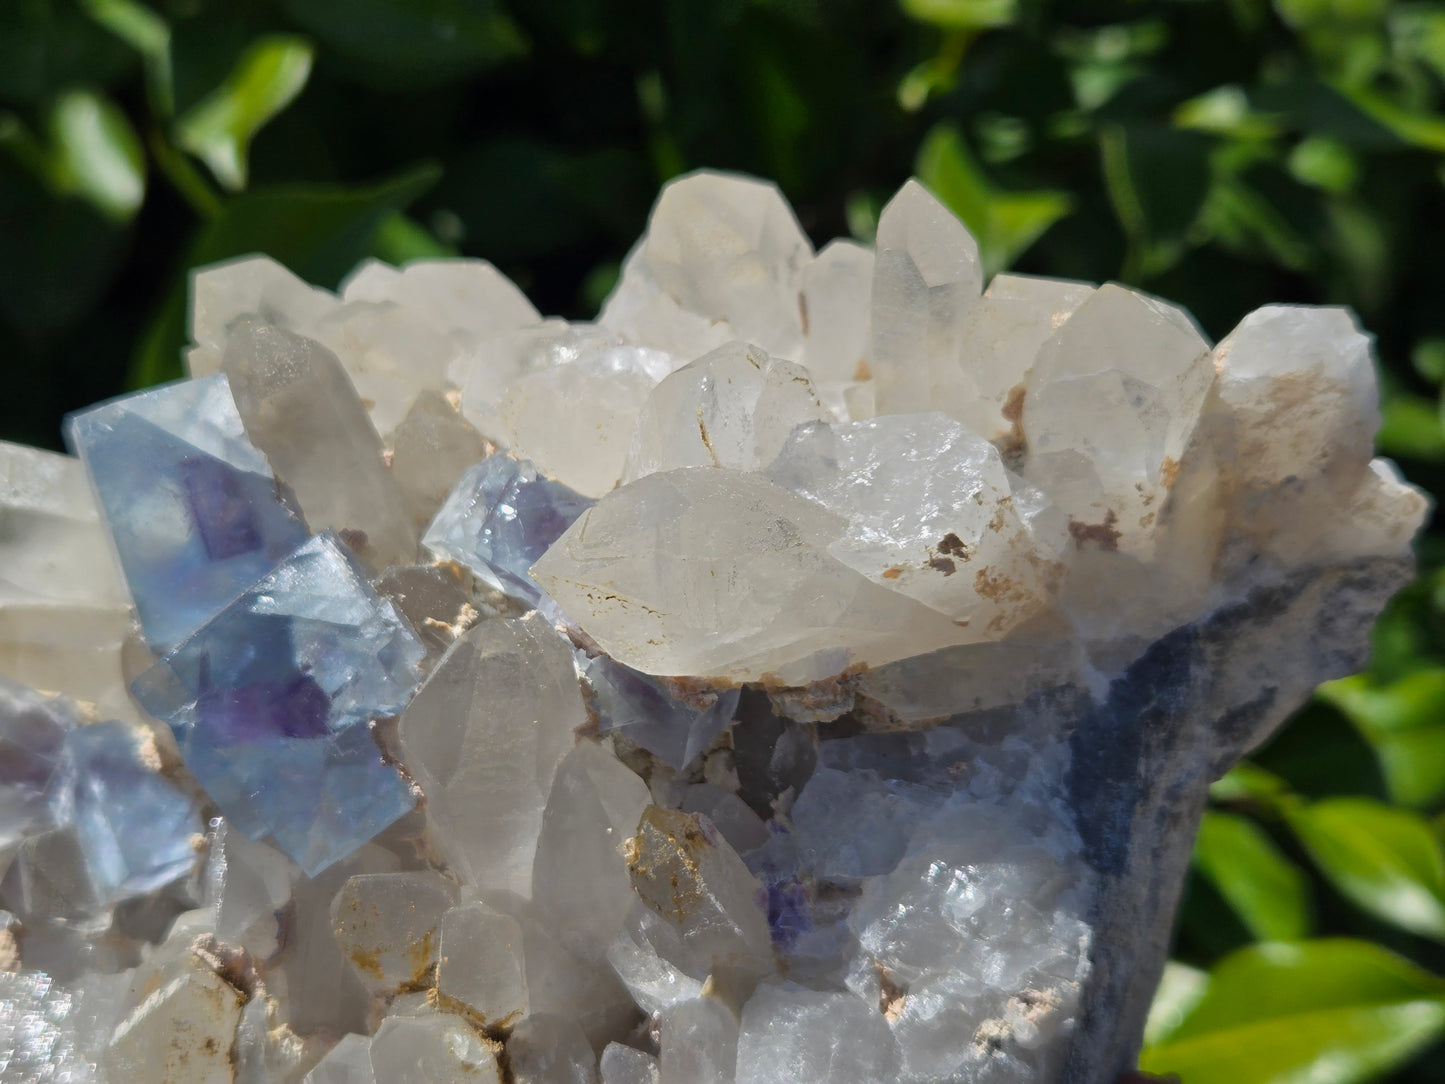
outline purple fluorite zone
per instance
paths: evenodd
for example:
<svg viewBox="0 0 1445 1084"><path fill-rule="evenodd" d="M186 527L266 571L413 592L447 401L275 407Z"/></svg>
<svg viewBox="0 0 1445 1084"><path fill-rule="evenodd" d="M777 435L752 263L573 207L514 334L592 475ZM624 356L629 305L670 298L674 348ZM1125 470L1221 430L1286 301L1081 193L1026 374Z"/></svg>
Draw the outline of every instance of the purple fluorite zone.
<svg viewBox="0 0 1445 1084"><path fill-rule="evenodd" d="M812 928L807 888L794 877L779 881L766 881L760 893L759 905L766 911L772 943L780 949L790 949L800 937Z"/></svg>
<svg viewBox="0 0 1445 1084"><path fill-rule="evenodd" d="M222 744L244 744L268 741L275 738L308 739L324 738L329 732L330 698L309 674L297 673L283 680L258 682L233 688L204 687L197 698L196 707L199 724L210 733L212 741Z"/></svg>
<svg viewBox="0 0 1445 1084"><path fill-rule="evenodd" d="M263 541L253 506L237 472L226 464L208 456L194 456L182 460L178 465L180 480L187 506L208 557L213 561L223 560L262 549Z"/></svg>

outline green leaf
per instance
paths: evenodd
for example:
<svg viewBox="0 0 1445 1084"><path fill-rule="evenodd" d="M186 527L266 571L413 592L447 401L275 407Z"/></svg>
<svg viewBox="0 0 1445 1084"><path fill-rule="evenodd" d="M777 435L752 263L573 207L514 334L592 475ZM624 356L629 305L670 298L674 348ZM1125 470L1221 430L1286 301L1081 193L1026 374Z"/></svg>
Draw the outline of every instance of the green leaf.
<svg viewBox="0 0 1445 1084"><path fill-rule="evenodd" d="M1417 814L1364 798L1335 798L1311 804L1300 803L1284 806L1286 820L1324 874L1341 893L1366 911L1410 931L1445 941L1445 850L1427 820Z"/></svg>
<svg viewBox="0 0 1445 1084"><path fill-rule="evenodd" d="M1301 1084L1352 1084L1370 1079L1402 1062L1445 1032L1445 981L1365 941L1323 940L1297 943L1274 943L1248 947L1226 958L1213 971L1203 994L1177 1027L1141 1053L1140 1068L1152 1073L1175 1073L1190 1084L1238 1084L1249 1081Z"/></svg>
<svg viewBox="0 0 1445 1084"><path fill-rule="evenodd" d="M1007 191L996 189L976 165L957 129L942 122L929 131L917 155L916 170L918 178L963 220L978 241L985 272L988 276L1006 268L1057 221L1071 212L1074 202L1069 194L1053 190Z"/></svg>
<svg viewBox="0 0 1445 1084"><path fill-rule="evenodd" d="M311 72L314 50L307 40L292 36L271 36L258 39L242 56L221 87L187 111L177 122L176 142L205 162L222 185L234 191L246 187L248 149L257 132L301 93Z"/></svg>
<svg viewBox="0 0 1445 1084"><path fill-rule="evenodd" d="M952 29L968 29L997 27L1011 24L1017 16L1018 0L901 0L902 9L911 17L920 21Z"/></svg>
<svg viewBox="0 0 1445 1084"><path fill-rule="evenodd" d="M1210 189L1209 140L1200 133L1147 124L1115 125L1101 130L1100 143L1106 188L1130 244L1130 256L1121 277L1136 282L1159 274L1173 266L1183 254L1186 235L1196 221Z"/></svg>
<svg viewBox="0 0 1445 1084"><path fill-rule="evenodd" d="M352 267L370 252L380 226L436 183L441 171L434 165L421 165L379 184L362 186L308 185L254 190L230 200L216 217L207 221L188 252L182 271L255 251L272 256L309 282L333 287ZM128 384L140 388L181 376L181 351L184 343L187 282L184 273L171 291L132 361Z"/></svg>
<svg viewBox="0 0 1445 1084"><path fill-rule="evenodd" d="M148 7L134 0L81 0L82 5L91 18L141 55L144 60L152 107L161 117L169 117L173 109L173 76L170 51L171 33L169 25Z"/></svg>
<svg viewBox="0 0 1445 1084"><path fill-rule="evenodd" d="M35 336L50 335L66 325L85 319L116 273L122 257L126 232L112 219L101 214L89 201L59 195L42 185L32 174L14 168L0 155L0 296L0 322L7 322Z"/></svg>
<svg viewBox="0 0 1445 1084"><path fill-rule="evenodd" d="M1269 802L1289 793L1288 784L1278 776L1248 761L1242 761L1210 786L1210 797L1216 801L1226 802L1231 801L1258 800Z"/></svg>
<svg viewBox="0 0 1445 1084"><path fill-rule="evenodd" d="M1174 110L1172 120L1176 127L1215 133L1243 140L1262 140L1274 137L1279 131L1279 124L1274 118L1254 112L1250 109L1248 97L1243 88L1236 84L1227 84L1215 88L1183 103Z"/></svg>
<svg viewBox="0 0 1445 1084"><path fill-rule="evenodd" d="M135 67L135 57L121 42L91 21L76 4L59 0L0 0L0 102L42 104L66 87L78 84L109 85Z"/></svg>
<svg viewBox="0 0 1445 1084"><path fill-rule="evenodd" d="M1445 428L1442 424L1441 409L1437 404L1415 393L1385 386L1381 399L1381 426L1376 435L1376 446L1385 455L1436 462L1445 459Z"/></svg>
<svg viewBox="0 0 1445 1084"><path fill-rule="evenodd" d="M355 76L380 85L424 86L447 82L527 53L528 39L497 0L282 0L285 11L345 61L350 61Z"/></svg>
<svg viewBox="0 0 1445 1084"><path fill-rule="evenodd" d="M64 93L54 103L51 113L51 133L58 172L65 186L117 221L129 221L142 204L146 187L146 160L141 142L124 113L106 97L88 90L72 90Z"/></svg>
<svg viewBox="0 0 1445 1084"><path fill-rule="evenodd" d="M445 180L434 195L436 203L456 213L464 224L468 247L503 265L536 261L565 248L588 244L601 234L624 246L644 219L650 202L655 196L655 184L643 159L618 147L579 152L570 148L530 139L505 138L476 144L450 159ZM508 208L508 214L497 214L498 207Z"/></svg>
<svg viewBox="0 0 1445 1084"><path fill-rule="evenodd" d="M973 32L966 30L953 30L942 35L938 51L935 55L922 61L909 70L899 82L897 97L900 107L910 113L919 111L931 97L949 92L957 85L961 66L966 51L974 36Z"/></svg>
<svg viewBox="0 0 1445 1084"><path fill-rule="evenodd" d="M1311 925L1309 887L1303 872L1285 856L1261 828L1245 816L1208 810L1202 819L1193 858L1196 867L1209 879L1257 940L1299 940L1309 935Z"/></svg>
<svg viewBox="0 0 1445 1084"><path fill-rule="evenodd" d="M1144 1045L1156 1045L1176 1031L1187 1015L1207 993L1209 976L1207 972L1170 959L1166 964L1150 1008L1144 1031Z"/></svg>
<svg viewBox="0 0 1445 1084"><path fill-rule="evenodd" d="M1340 24L1355 25L1376 23L1382 18L1388 6L1387 0L1275 0L1275 8L1286 21L1297 27Z"/></svg>
<svg viewBox="0 0 1445 1084"><path fill-rule="evenodd" d="M1445 151L1445 119L1431 114L1412 111L1393 102L1382 94L1362 87L1341 87L1340 92L1362 112L1406 142L1420 148L1435 152Z"/></svg>
<svg viewBox="0 0 1445 1084"><path fill-rule="evenodd" d="M1367 675L1358 675L1326 683L1318 690L1318 696L1342 710L1376 751L1393 801L1417 808L1432 806L1445 796L1445 668L1432 667L1408 673L1394 682L1380 684Z"/></svg>
<svg viewBox="0 0 1445 1084"><path fill-rule="evenodd" d="M396 213L383 220L376 232L372 245L372 254L384 262L398 266L414 260L456 257L459 253L457 249L438 240L421 225L404 214Z"/></svg>
<svg viewBox="0 0 1445 1084"><path fill-rule="evenodd" d="M1359 174L1358 158L1351 149L1338 141L1322 137L1313 137L1301 141L1289 154L1289 168L1292 175L1301 182L1332 193L1345 193L1354 188Z"/></svg>
<svg viewBox="0 0 1445 1084"><path fill-rule="evenodd" d="M1417 342L1411 352L1412 367L1422 376L1437 384L1445 382L1445 338L1437 337L1428 337Z"/></svg>
<svg viewBox="0 0 1445 1084"><path fill-rule="evenodd" d="M1426 64L1441 78L1445 78L1445 11L1436 5L1402 5L1391 11L1389 21L1392 44L1398 53Z"/></svg>

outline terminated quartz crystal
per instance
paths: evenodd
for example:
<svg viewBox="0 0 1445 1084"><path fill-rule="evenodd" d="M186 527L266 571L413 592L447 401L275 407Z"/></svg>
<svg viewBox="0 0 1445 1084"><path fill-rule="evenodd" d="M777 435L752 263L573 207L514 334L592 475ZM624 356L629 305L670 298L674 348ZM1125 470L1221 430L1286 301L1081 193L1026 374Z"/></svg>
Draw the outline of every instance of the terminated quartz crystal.
<svg viewBox="0 0 1445 1084"><path fill-rule="evenodd" d="M1370 622L1411 571L1409 547L1428 502L1370 449L1379 418L1369 338L1343 309L1269 305L1213 347L1182 310L1126 287L983 272L976 243L943 203L912 180L883 208L875 246L835 240L816 253L776 187L744 177L700 172L668 184L595 324L543 318L492 265L476 260L361 265L333 295L260 256L200 270L194 281L188 380L77 414L69 434L83 461L0 445L0 674L34 688L0 683L0 1060L26 1080L361 1084L468 1080L591 1084L1110 1083L1133 1064L1208 786L1320 682L1360 665Z"/></svg>
<svg viewBox="0 0 1445 1084"><path fill-rule="evenodd" d="M449 862L470 884L529 895L535 851L542 824L542 812L557 768L586 718L568 647L538 618L484 622L459 639L443 657L400 719L400 740L406 763L428 797L426 812Z"/></svg>
<svg viewBox="0 0 1445 1084"><path fill-rule="evenodd" d="M405 564L415 552L416 540L399 487L384 464L380 440L337 357L315 341L248 317L237 322L228 338L223 363L250 439L262 450L313 529L333 529L377 572L392 564Z"/></svg>
<svg viewBox="0 0 1445 1084"><path fill-rule="evenodd" d="M350 878L333 899L332 919L336 940L365 985L374 990L395 993L408 986L424 985L436 965L442 916L457 902L457 885L437 874L428 872L361 874Z"/></svg>
<svg viewBox="0 0 1445 1084"><path fill-rule="evenodd" d="M415 802L410 787L382 757L367 724L399 712L415 687L423 647L392 605L375 596L360 570L332 534L323 534L305 544L135 681L135 693L144 708L170 725L187 767L237 828L254 840L268 834L308 873L317 873L405 813Z"/></svg>
<svg viewBox="0 0 1445 1084"><path fill-rule="evenodd" d="M372 1041L370 1051L371 1067L377 1081L450 1081L483 1084L501 1084L502 1079L495 1055L484 1042L458 1017L442 1013L425 1013L415 1016L393 1016L383 1022Z"/></svg>
<svg viewBox="0 0 1445 1084"><path fill-rule="evenodd" d="M525 1017L529 1011L524 934L521 927L512 917L494 911L479 901L450 909L442 916L439 928L439 962L437 986L439 993L491 1028L506 1026Z"/></svg>
<svg viewBox="0 0 1445 1084"><path fill-rule="evenodd" d="M909 180L882 210L879 221L872 293L872 356L868 366L877 384L875 399L881 413L905 413L931 409L938 405L936 396L961 366L967 315L982 291L982 272L976 243L958 219L918 182Z"/></svg>
<svg viewBox="0 0 1445 1084"><path fill-rule="evenodd" d="M775 459L795 425L832 418L822 406L805 369L773 358L739 341L723 347L672 373L654 389L640 412L624 478L629 481L657 471L686 466L717 466L756 471Z"/></svg>

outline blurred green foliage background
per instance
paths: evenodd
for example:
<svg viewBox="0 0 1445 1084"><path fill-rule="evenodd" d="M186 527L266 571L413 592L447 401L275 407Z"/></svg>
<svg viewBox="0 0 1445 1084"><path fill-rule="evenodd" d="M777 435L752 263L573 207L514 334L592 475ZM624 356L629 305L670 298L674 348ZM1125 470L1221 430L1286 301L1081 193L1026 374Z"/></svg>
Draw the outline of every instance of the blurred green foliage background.
<svg viewBox="0 0 1445 1084"><path fill-rule="evenodd" d="M702 165L777 179L817 243L845 233L869 240L881 202L912 172L929 184L978 235L989 268L1127 282L1185 304L1216 339L1249 310L1272 300L1350 305L1378 338L1385 422L1378 443L1415 482L1438 494L1445 485L1440 389L1445 363L1445 4L1380 0L343 0L0 0L0 436L54 447L62 412L133 387L179 376L187 269L258 249L329 286L363 256L483 255L513 277L547 313L592 315L664 179ZM1218 784L1198 845L1170 967L1151 1021L1144 1067L1181 1073L1186 1084L1445 1080L1445 539L1437 525L1420 541L1421 575L1380 621L1370 671L1327 686L1265 750Z"/></svg>

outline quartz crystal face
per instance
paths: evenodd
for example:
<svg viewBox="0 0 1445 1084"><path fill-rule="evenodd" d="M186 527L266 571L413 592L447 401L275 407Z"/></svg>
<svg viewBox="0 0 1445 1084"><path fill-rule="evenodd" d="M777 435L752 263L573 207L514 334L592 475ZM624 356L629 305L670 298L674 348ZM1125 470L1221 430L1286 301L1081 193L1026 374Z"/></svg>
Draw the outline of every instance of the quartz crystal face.
<svg viewBox="0 0 1445 1084"><path fill-rule="evenodd" d="M751 178L700 172L669 183L595 323L545 319L495 267L476 259L362 264L331 294L260 255L200 270L192 283L190 380L97 406L72 418L73 459L0 444L0 675L0 748L0 1057L28 1080L345 1082L460 1081L1101 1084L1133 1065L1208 785L1326 679L1359 666L1374 615L1411 572L1409 546L1427 501L1370 449L1379 418L1369 338L1342 309L1268 305L1214 347L1178 307L1125 287L983 272L976 243L945 205L912 180L882 209L875 246L835 240L816 251L776 187Z"/></svg>

